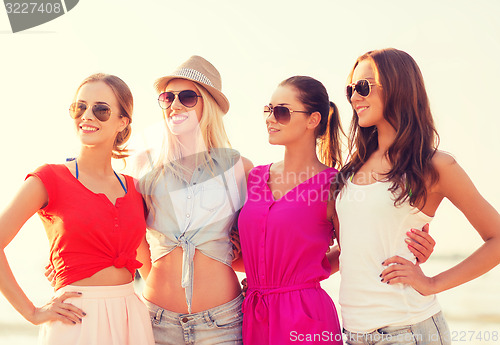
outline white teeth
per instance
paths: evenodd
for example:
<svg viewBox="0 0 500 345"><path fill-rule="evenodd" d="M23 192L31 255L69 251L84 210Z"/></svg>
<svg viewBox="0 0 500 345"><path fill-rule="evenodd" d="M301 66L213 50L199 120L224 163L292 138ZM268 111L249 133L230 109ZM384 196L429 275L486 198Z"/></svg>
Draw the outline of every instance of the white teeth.
<svg viewBox="0 0 500 345"><path fill-rule="evenodd" d="M357 108L357 112L360 112L368 108L366 105L365 107L361 107Z"/></svg>
<svg viewBox="0 0 500 345"><path fill-rule="evenodd" d="M171 116L171 120L173 121L177 121L175 122L184 120L188 117L184 115L173 115L175 116Z"/></svg>
<svg viewBox="0 0 500 345"><path fill-rule="evenodd" d="M81 129L85 131L92 131L94 132L98 130L97 128L93 127L85 126L81 126Z"/></svg>

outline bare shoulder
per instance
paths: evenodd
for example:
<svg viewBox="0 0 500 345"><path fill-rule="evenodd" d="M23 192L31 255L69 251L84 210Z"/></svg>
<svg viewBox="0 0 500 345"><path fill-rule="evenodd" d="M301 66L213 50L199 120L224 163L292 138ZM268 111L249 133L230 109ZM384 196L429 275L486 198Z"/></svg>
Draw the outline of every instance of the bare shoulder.
<svg viewBox="0 0 500 345"><path fill-rule="evenodd" d="M331 167L322 163L320 165L320 171L321 171L331 168Z"/></svg>
<svg viewBox="0 0 500 345"><path fill-rule="evenodd" d="M443 169L445 171L453 167L454 166L458 165L458 164L455 158L449 153L442 151L438 150L434 155L432 158L432 164L440 173Z"/></svg>
<svg viewBox="0 0 500 345"><path fill-rule="evenodd" d="M48 193L46 188L44 184L40 178L36 175L32 175L27 178L21 186L11 205L16 210L22 209L21 213L27 211L30 216L40 209L46 206L48 202Z"/></svg>
<svg viewBox="0 0 500 345"><path fill-rule="evenodd" d="M438 172L439 178L439 183L442 183L444 181L453 181L458 182L458 180L466 175L465 171L461 167L452 154L445 152L441 151L437 151L432 159L432 164Z"/></svg>
<svg viewBox="0 0 500 345"><path fill-rule="evenodd" d="M243 156L241 156L241 158L246 175L247 175L254 166L254 164L247 158Z"/></svg>
<svg viewBox="0 0 500 345"><path fill-rule="evenodd" d="M279 174L283 173L283 167L284 161L278 161L280 162L275 162L271 163L271 165L269 169L270 173L275 174Z"/></svg>
<svg viewBox="0 0 500 345"><path fill-rule="evenodd" d="M439 175L436 191L449 198L452 197L458 191L463 194L465 190L470 189L470 190L474 189L472 182L467 174L451 154L438 150L432 159L432 163Z"/></svg>
<svg viewBox="0 0 500 345"><path fill-rule="evenodd" d="M71 160L64 163L62 164L69 170L73 176L76 176L76 162L75 160Z"/></svg>
<svg viewBox="0 0 500 345"><path fill-rule="evenodd" d="M28 177L24 183L21 188L21 192L25 190L28 194L35 193L39 194L41 193L45 195L47 194L47 192L44 184L41 179L37 176L36 175L32 175Z"/></svg>

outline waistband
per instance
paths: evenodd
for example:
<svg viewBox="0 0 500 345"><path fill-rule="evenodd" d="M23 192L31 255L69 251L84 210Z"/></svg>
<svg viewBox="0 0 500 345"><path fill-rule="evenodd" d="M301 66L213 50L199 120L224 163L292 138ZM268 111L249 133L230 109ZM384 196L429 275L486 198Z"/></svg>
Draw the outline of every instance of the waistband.
<svg viewBox="0 0 500 345"><path fill-rule="evenodd" d="M206 310L191 314L192 313L178 313L164 309L157 305L147 300L142 296L140 297L149 310L153 312L155 316L153 317L152 321L158 325L164 318L177 321L182 320L183 322L192 321L205 320L209 320L211 315L229 311L233 309L241 309L243 298L242 294L241 294L234 299L223 304Z"/></svg>
<svg viewBox="0 0 500 345"><path fill-rule="evenodd" d="M419 325L423 325L428 322L430 322L436 327L438 332L440 332L442 327L446 328L447 324L445 319L444 319L442 311L440 311L423 320L406 325L392 326L386 326L376 329L365 332L352 332L344 328L343 327L342 332L346 335L347 339L351 340L355 340L359 342L367 339L367 341L375 341L382 338L383 339L384 335L390 335L397 331L402 331L406 329L412 330L411 328Z"/></svg>
<svg viewBox="0 0 500 345"><path fill-rule="evenodd" d="M81 292L82 294L81 298L103 298L122 297L129 296L135 294L134 285L133 281L126 284L121 285L105 286L87 286L67 285L57 290L56 295L59 296L66 292Z"/></svg>
<svg viewBox="0 0 500 345"><path fill-rule="evenodd" d="M255 302L255 316L258 321L262 322L267 320L268 312L268 306L266 301L263 297L269 295L286 293L306 289L317 289L321 287L319 282L310 282L301 284L286 286L276 287L256 286L248 288L242 308L243 312L245 313L248 307L248 304L253 305Z"/></svg>

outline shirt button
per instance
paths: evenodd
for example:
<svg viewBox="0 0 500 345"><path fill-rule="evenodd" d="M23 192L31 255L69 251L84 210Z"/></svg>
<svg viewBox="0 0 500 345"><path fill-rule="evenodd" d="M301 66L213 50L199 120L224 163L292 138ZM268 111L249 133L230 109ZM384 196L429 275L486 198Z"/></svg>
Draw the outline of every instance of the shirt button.
<svg viewBox="0 0 500 345"><path fill-rule="evenodd" d="M189 218L190 218L190 214L187 214L186 217Z"/></svg>
<svg viewBox="0 0 500 345"><path fill-rule="evenodd" d="M185 317L182 319L182 323L183 322L185 323L189 321L189 318Z"/></svg>
<svg viewBox="0 0 500 345"><path fill-rule="evenodd" d="M191 195L189 195L188 194L187 199L191 199Z"/></svg>
<svg viewBox="0 0 500 345"><path fill-rule="evenodd" d="M119 225L117 224L115 224L115 227L119 227Z"/></svg>

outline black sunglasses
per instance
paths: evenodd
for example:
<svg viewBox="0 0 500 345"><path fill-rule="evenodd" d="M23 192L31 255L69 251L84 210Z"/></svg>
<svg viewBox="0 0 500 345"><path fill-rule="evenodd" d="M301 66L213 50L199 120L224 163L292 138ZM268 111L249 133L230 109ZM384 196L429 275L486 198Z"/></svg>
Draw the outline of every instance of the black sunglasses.
<svg viewBox="0 0 500 345"><path fill-rule="evenodd" d="M168 109L172 104L175 98L175 95L179 95L178 96L180 103L186 107L191 108L196 106L199 97L203 97L196 94L196 92L192 90L184 90L179 92L164 92L159 95L158 100L159 106L163 109Z"/></svg>
<svg viewBox="0 0 500 345"><path fill-rule="evenodd" d="M291 118L291 113L311 113L307 111L302 111L292 110L284 106L275 106L267 105L265 106L264 107L264 115L266 118L273 114L277 122L281 124L285 125L289 123Z"/></svg>
<svg viewBox="0 0 500 345"><path fill-rule="evenodd" d="M111 114L111 109L109 105L104 103L99 103L93 105L91 109L94 115L98 120L102 122L106 121L110 118ZM69 110L70 116L74 119L81 117L85 112L88 108L88 104L81 102L76 102L71 104Z"/></svg>
<svg viewBox="0 0 500 345"><path fill-rule="evenodd" d="M349 102L350 103L351 103L351 99L354 92L355 90L360 96L364 97L368 97L371 91L371 86L374 85L380 85L378 84L371 83L367 80L365 79L361 79L354 83L348 84L346 88L346 95Z"/></svg>

